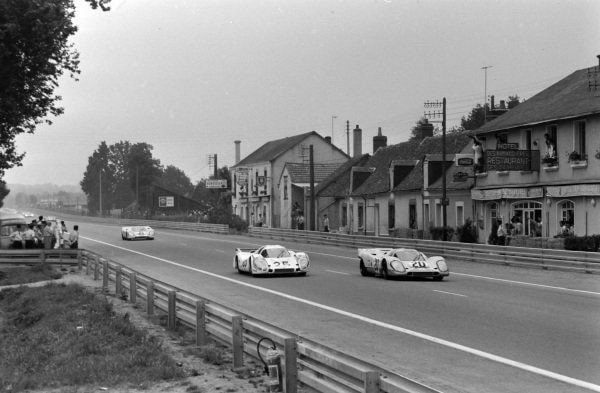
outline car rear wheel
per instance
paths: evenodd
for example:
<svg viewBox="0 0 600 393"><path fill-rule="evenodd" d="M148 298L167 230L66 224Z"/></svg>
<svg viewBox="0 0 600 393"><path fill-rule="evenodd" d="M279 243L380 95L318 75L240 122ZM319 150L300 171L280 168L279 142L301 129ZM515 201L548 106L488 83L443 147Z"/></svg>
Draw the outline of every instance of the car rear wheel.
<svg viewBox="0 0 600 393"><path fill-rule="evenodd" d="M239 261L237 257L236 258L236 268L239 274L240 272L240 274L243 273L239 266Z"/></svg>
<svg viewBox="0 0 600 393"><path fill-rule="evenodd" d="M367 276L368 274L367 270L362 259L360 259L360 263L359 266L360 272L362 276Z"/></svg>

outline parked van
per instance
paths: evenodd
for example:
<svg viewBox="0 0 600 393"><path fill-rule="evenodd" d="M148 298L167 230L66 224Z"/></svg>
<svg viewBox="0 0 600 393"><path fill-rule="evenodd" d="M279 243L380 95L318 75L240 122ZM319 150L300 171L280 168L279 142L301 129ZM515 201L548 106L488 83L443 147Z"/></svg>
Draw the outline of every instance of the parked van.
<svg viewBox="0 0 600 393"><path fill-rule="evenodd" d="M7 249L11 247L10 234L16 230L17 225L21 225L21 230L25 230L27 226L27 222L24 216L20 214L16 213L9 213L0 211L0 249Z"/></svg>

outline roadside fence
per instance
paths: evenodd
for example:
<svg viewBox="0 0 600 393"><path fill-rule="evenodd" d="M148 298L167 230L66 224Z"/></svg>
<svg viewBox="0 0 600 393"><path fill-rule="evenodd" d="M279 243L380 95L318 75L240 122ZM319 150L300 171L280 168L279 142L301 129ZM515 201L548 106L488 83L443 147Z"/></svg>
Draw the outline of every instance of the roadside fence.
<svg viewBox="0 0 600 393"><path fill-rule="evenodd" d="M250 227L247 232L250 236L287 241L295 241L318 244L362 248L415 248L429 254L429 256L440 255L446 258L477 263L486 263L525 267L586 273L593 274L600 274L600 252L592 252L572 251L553 249L501 246L473 243L448 242L431 240L398 238L394 237L380 236L349 235L336 233L260 227Z"/></svg>
<svg viewBox="0 0 600 393"><path fill-rule="evenodd" d="M166 315L168 329L173 330L182 325L195 330L196 345L203 346L214 340L232 349L234 369L243 369L247 357L260 360L258 350L264 355L271 346L258 342L263 338L270 339L281 358L281 384L277 390L287 393L297 393L299 383L321 393L440 393L425 385L344 353L256 319L232 309L142 274L87 250L31 250L0 250L0 262L16 264L39 264L43 263L62 264L69 261L87 275L93 275L93 280L102 280L103 291L124 299L131 303L144 305L147 315ZM271 382L271 391L278 386L277 380Z"/></svg>

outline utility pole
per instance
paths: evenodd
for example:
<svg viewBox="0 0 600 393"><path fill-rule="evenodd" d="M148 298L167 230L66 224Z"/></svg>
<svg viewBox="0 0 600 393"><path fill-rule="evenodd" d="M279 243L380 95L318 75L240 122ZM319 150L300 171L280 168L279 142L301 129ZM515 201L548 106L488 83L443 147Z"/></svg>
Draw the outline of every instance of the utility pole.
<svg viewBox="0 0 600 393"><path fill-rule="evenodd" d="M338 118L336 117L338 116L332 115L331 120L331 142L333 145L334 133L334 119Z"/></svg>
<svg viewBox="0 0 600 393"><path fill-rule="evenodd" d="M491 66L485 66L480 69L484 69L485 78L484 85L484 102L483 106L484 112L484 124L486 123L487 119L487 112L486 108L487 102L487 70L488 68L492 68L493 66L489 65Z"/></svg>
<svg viewBox="0 0 600 393"><path fill-rule="evenodd" d="M136 166L136 203L139 208L139 166Z"/></svg>
<svg viewBox="0 0 600 393"><path fill-rule="evenodd" d="M435 102L427 101L423 104L425 108L433 109L434 110L425 111L424 115L427 119L431 118L442 117L441 124L442 122L442 216L443 220L442 225L443 225L442 240L447 242L447 234L446 230L447 224L447 207L448 203L446 181L446 98L444 97L441 102L436 100ZM433 123L439 123L439 120L435 121L429 121Z"/></svg>
<svg viewBox="0 0 600 393"><path fill-rule="evenodd" d="M315 210L315 197L314 174L314 170L313 149L313 145L310 145L309 150L309 165L310 187L310 209L311 213L310 228L311 231L315 231L316 229L317 212Z"/></svg>
<svg viewBox="0 0 600 393"><path fill-rule="evenodd" d="M347 142L347 154L350 155L350 129L349 120L347 120L346 124Z"/></svg>
<svg viewBox="0 0 600 393"><path fill-rule="evenodd" d="M218 154L214 154L214 178L217 179L218 173L217 155Z"/></svg>
<svg viewBox="0 0 600 393"><path fill-rule="evenodd" d="M102 175L102 171L100 168L99 175L99 208L100 216L102 216Z"/></svg>

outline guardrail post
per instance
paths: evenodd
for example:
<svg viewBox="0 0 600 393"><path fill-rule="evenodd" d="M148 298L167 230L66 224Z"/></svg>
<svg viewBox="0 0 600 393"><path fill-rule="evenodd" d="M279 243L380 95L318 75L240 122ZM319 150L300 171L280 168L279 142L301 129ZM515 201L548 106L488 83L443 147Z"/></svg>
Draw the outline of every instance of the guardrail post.
<svg viewBox="0 0 600 393"><path fill-rule="evenodd" d="M108 292L109 290L109 265L107 260L104 260L103 263L103 290L104 292Z"/></svg>
<svg viewBox="0 0 600 393"><path fill-rule="evenodd" d="M197 300L196 303L196 345L201 346L206 345L207 340L206 325L205 312L206 314L206 304L204 300Z"/></svg>
<svg viewBox="0 0 600 393"><path fill-rule="evenodd" d="M99 258L96 254L94 257L94 281L100 280L99 279Z"/></svg>
<svg viewBox="0 0 600 393"><path fill-rule="evenodd" d="M366 371L364 378L364 393L380 393L380 377L379 372L375 371Z"/></svg>
<svg viewBox="0 0 600 393"><path fill-rule="evenodd" d="M146 292L146 311L149 316L154 314L154 283L153 281L149 281L147 285Z"/></svg>
<svg viewBox="0 0 600 393"><path fill-rule="evenodd" d="M137 300L137 281L136 274L135 272L131 272L129 276L130 291L129 297L130 303L131 303L135 304Z"/></svg>
<svg viewBox="0 0 600 393"><path fill-rule="evenodd" d="M122 290L122 271L120 266L117 266L115 274L115 294L117 297L121 297L123 295Z"/></svg>
<svg viewBox="0 0 600 393"><path fill-rule="evenodd" d="M297 393L297 378L298 380L297 371L297 344L295 338L285 338L284 341L284 362L285 360L283 376L284 380L284 393Z"/></svg>
<svg viewBox="0 0 600 393"><path fill-rule="evenodd" d="M242 316L232 316L232 332L233 354L233 366L234 370L243 367L243 327Z"/></svg>
<svg viewBox="0 0 600 393"><path fill-rule="evenodd" d="M172 290L168 290L168 323L167 328L170 330L175 330L176 328L176 291Z"/></svg>
<svg viewBox="0 0 600 393"><path fill-rule="evenodd" d="M88 275L89 275L90 269L90 257L88 253L85 253L85 255L82 251L82 259L85 259L85 267L86 265L85 274Z"/></svg>
<svg viewBox="0 0 600 393"><path fill-rule="evenodd" d="M41 264L44 264L46 261L46 252L45 250L41 250L40 255L40 260Z"/></svg>

